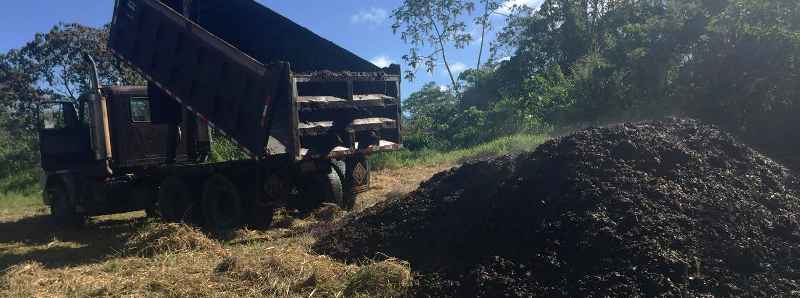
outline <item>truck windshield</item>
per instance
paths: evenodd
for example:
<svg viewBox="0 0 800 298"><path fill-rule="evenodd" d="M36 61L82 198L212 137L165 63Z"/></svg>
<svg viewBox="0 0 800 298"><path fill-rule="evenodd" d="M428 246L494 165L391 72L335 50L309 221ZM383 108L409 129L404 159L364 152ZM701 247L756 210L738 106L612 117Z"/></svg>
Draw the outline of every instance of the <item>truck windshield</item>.
<svg viewBox="0 0 800 298"><path fill-rule="evenodd" d="M131 121L135 123L147 123L151 122L150 102L149 98L145 97L135 97L130 100Z"/></svg>

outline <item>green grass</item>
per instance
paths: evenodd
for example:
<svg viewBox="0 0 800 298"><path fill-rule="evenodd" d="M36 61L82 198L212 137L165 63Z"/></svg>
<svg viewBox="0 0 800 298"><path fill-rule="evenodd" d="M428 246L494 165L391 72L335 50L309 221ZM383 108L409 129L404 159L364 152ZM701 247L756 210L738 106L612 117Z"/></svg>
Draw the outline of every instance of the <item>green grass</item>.
<svg viewBox="0 0 800 298"><path fill-rule="evenodd" d="M0 193L0 205L4 208L20 208L39 207L44 205L40 197L40 194L30 194L8 193Z"/></svg>
<svg viewBox="0 0 800 298"><path fill-rule="evenodd" d="M41 175L41 171L37 166L31 168L0 172L0 197L5 193L14 193L28 195L34 195L40 192L39 186L39 182Z"/></svg>
<svg viewBox="0 0 800 298"><path fill-rule="evenodd" d="M500 138L490 142L468 148L445 152L433 150L419 150L417 151L403 150L391 152L379 153L373 156L370 162L373 169L394 169L422 165L431 165L447 163L457 163L471 159L517 153L532 151L550 138L547 134L519 134Z"/></svg>
<svg viewBox="0 0 800 298"><path fill-rule="evenodd" d="M9 216L21 214L31 214L45 208L45 206L41 198L41 194L31 194L9 193L0 193L0 219Z"/></svg>

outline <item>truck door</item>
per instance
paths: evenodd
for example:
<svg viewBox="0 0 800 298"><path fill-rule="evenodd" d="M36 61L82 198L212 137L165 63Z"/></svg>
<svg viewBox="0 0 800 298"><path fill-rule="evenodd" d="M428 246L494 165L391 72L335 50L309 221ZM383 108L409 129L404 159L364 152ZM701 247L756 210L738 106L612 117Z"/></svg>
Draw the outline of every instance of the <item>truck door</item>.
<svg viewBox="0 0 800 298"><path fill-rule="evenodd" d="M146 87L114 87L112 98L110 102L110 118L112 134L112 145L114 153L114 167L125 168L156 165L186 160L186 154L183 131L178 124L158 124L153 122L151 111L151 103ZM176 138L178 143L175 147Z"/></svg>
<svg viewBox="0 0 800 298"><path fill-rule="evenodd" d="M91 147L89 127L81 122L74 106L71 102L46 102L39 105L38 115L39 125L39 137L42 168L47 172L66 170L75 170L93 162L93 156Z"/></svg>

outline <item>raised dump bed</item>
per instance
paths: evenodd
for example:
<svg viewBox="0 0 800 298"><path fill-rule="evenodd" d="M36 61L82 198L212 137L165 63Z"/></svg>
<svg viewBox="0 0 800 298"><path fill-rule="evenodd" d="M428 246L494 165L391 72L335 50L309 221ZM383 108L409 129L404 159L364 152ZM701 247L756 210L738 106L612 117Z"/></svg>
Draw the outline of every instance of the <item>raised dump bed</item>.
<svg viewBox="0 0 800 298"><path fill-rule="evenodd" d="M193 1L117 0L109 47L154 84L210 125L228 136L254 157L262 158L287 154L297 159L335 156L400 148L400 70L398 65L382 69L325 39L252 0L197 0ZM158 110L161 104L155 101L153 109Z"/></svg>

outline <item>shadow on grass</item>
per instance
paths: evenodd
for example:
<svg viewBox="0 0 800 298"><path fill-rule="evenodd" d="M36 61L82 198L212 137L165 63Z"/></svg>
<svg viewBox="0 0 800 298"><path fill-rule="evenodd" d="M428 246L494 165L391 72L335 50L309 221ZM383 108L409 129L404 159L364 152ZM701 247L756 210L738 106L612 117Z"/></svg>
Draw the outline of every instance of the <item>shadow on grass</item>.
<svg viewBox="0 0 800 298"><path fill-rule="evenodd" d="M124 247L128 239L137 231L149 221L145 218L135 218L104 220L92 220L82 227L78 228L59 227L45 214L20 219L12 222L0 222L0 268L0 272L12 266L28 261L40 262L45 268L58 268L97 263L116 256Z"/></svg>

